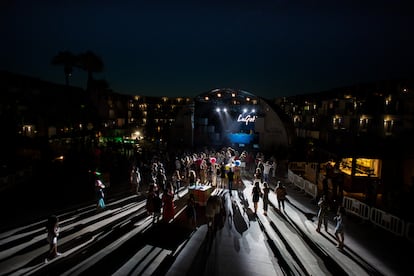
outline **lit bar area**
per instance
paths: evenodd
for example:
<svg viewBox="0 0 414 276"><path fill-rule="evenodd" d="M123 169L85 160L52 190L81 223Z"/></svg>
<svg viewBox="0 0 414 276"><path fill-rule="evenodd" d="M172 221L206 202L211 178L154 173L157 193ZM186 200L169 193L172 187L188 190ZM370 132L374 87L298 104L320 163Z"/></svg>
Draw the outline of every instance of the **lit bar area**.
<svg viewBox="0 0 414 276"><path fill-rule="evenodd" d="M342 174L343 178L343 187L344 193L351 193L355 196L366 198L366 199L374 197L374 201L379 196L381 196L381 187L379 186L381 177L382 160L378 159L360 158L354 158L350 157L348 158L342 158L339 165L339 169Z"/></svg>

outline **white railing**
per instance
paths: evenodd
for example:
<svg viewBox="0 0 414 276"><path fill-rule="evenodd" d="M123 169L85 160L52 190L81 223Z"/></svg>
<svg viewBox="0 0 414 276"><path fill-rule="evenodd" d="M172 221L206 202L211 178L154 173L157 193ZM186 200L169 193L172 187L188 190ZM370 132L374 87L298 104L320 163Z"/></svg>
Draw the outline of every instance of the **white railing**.
<svg viewBox="0 0 414 276"><path fill-rule="evenodd" d="M405 236L412 242L414 242L414 223L407 223L405 229Z"/></svg>
<svg viewBox="0 0 414 276"><path fill-rule="evenodd" d="M361 218L390 232L398 236L402 236L414 243L414 223L407 223L398 217L376 208L368 206L368 205L356 199L345 196L343 197L342 206L345 208L346 212ZM288 180L301 190L315 198L318 196L318 190L316 185L309 181L304 179L289 169L288 172ZM295 168L300 168L302 164L291 166ZM317 181L321 181L320 177Z"/></svg>
<svg viewBox="0 0 414 276"><path fill-rule="evenodd" d="M317 185L316 185L311 182L307 180L304 180L304 188L305 192L309 195L314 199L317 197L318 193Z"/></svg>
<svg viewBox="0 0 414 276"><path fill-rule="evenodd" d="M356 199L345 196L344 195L342 204L344 208L345 208L347 213L351 213L365 220L369 220L370 218L370 208L368 205L357 200Z"/></svg>
<svg viewBox="0 0 414 276"><path fill-rule="evenodd" d="M307 180L306 180L300 176L295 174L290 170L288 172L288 178L291 183L292 183L301 190L312 197L312 198L316 198L317 196L317 185Z"/></svg>
<svg viewBox="0 0 414 276"><path fill-rule="evenodd" d="M378 209L374 208L371 208L371 212L370 221L376 225L381 227L399 236L404 236L404 221L395 216Z"/></svg>
<svg viewBox="0 0 414 276"><path fill-rule="evenodd" d="M300 171L303 173L305 172L305 170L306 162L290 162L288 168L289 166L289 170Z"/></svg>

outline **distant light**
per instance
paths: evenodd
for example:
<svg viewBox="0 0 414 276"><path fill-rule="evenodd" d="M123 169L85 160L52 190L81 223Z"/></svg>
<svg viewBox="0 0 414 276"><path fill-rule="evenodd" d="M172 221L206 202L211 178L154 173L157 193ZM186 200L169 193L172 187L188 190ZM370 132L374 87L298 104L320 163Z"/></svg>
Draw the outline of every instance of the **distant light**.
<svg viewBox="0 0 414 276"><path fill-rule="evenodd" d="M209 97L207 96L206 95L204 99L207 101L209 100Z"/></svg>
<svg viewBox="0 0 414 276"><path fill-rule="evenodd" d="M227 112L227 108L224 108L223 111L226 112Z"/></svg>
<svg viewBox="0 0 414 276"><path fill-rule="evenodd" d="M257 111L254 109L252 109L252 113L255 113Z"/></svg>
<svg viewBox="0 0 414 276"><path fill-rule="evenodd" d="M56 161L63 161L64 160L64 156L62 155L63 156L59 156L54 159Z"/></svg>
<svg viewBox="0 0 414 276"><path fill-rule="evenodd" d="M220 112L220 108L216 108L216 112Z"/></svg>
<svg viewBox="0 0 414 276"><path fill-rule="evenodd" d="M247 111L247 109L245 107L243 110L243 113L246 113Z"/></svg>

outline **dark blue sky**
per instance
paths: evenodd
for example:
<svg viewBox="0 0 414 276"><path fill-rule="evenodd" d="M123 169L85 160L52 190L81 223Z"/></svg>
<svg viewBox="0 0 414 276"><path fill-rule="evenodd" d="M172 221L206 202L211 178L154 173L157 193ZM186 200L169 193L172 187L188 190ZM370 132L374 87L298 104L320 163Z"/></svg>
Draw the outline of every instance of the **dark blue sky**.
<svg viewBox="0 0 414 276"><path fill-rule="evenodd" d="M244 90L266 98L270 98L316 92L363 82L414 76L414 14L409 1L385 0L311 1L277 0L179 1L121 1L57 1L5 1L0 4L0 69L23 74L62 84L64 80L63 68L50 65L51 58L60 51L68 50L76 54L90 50L102 58L105 65L105 72L94 75L98 79L106 79L113 90L120 93L161 96L194 96L215 88L226 87ZM86 86L86 72L75 70L70 84L82 87Z"/></svg>

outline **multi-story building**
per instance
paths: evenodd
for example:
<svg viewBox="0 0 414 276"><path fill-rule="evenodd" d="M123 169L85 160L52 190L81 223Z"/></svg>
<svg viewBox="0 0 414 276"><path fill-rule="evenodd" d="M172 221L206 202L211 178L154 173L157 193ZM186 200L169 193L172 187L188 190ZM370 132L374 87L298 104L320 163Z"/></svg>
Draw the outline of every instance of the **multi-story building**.
<svg viewBox="0 0 414 276"><path fill-rule="evenodd" d="M120 142L133 140L141 145L182 149L205 145L218 146L230 143L240 147L246 147L245 138L250 138L248 145L259 150L273 152L288 146L290 161L301 160L332 165L320 167L320 174L333 179L331 190L364 198L372 204L379 205L383 208L395 208L402 212L405 197L413 199L414 165L414 147L412 143L414 132L414 98L413 83L406 81L379 82L334 89L330 91L277 99L272 103L247 92L233 89L216 89L200 94L197 98L132 96L116 93L104 87L94 86L88 91L80 88L54 84L36 79L6 72L0 72L0 116L4 132L1 142L4 160L14 160L19 147L9 146L29 140L23 138L39 141L41 137L62 145L70 144L75 139L92 145L116 138ZM230 108L227 114L216 112L221 107ZM244 108L258 111L243 116ZM41 156L41 152L30 150L32 156Z"/></svg>
<svg viewBox="0 0 414 276"><path fill-rule="evenodd" d="M328 172L324 172L325 167L321 167L321 172L329 177L336 177L331 188L341 189L338 193L343 192L356 196L363 197L369 204L380 205L384 208L398 208L397 212L403 211L403 206L398 204L406 195L412 194L414 182L414 146L412 142L414 137L414 87L412 82L398 80L364 84L347 87L319 93L276 99L277 104L289 115L295 127L296 136L303 142L307 161L325 164L329 161ZM327 175L332 172L336 172L334 176ZM335 167L330 171L330 166Z"/></svg>
<svg viewBox="0 0 414 276"><path fill-rule="evenodd" d="M3 122L4 133L11 133L3 138L11 138L7 142L11 143L16 141L15 136L37 139L43 138L61 144L70 144L69 140L87 137L94 146L111 142L121 143L125 142L138 141L143 145L153 145L164 146L170 135L171 127L174 123L178 113L183 107L191 103L193 99L182 97L154 97L137 95L133 96L117 93L103 86L93 84L88 91L81 88L56 84L30 77L3 71L0 74L0 88L1 92L0 115Z"/></svg>

